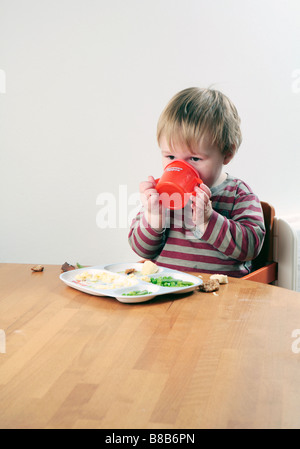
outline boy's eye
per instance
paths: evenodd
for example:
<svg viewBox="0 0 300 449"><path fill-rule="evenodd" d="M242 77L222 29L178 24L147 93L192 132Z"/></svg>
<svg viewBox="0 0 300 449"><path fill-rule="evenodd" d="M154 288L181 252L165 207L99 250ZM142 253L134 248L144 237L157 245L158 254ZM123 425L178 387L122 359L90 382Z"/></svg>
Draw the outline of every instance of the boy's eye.
<svg viewBox="0 0 300 449"><path fill-rule="evenodd" d="M167 155L166 157L171 160L174 160L175 158L175 156L171 155Z"/></svg>
<svg viewBox="0 0 300 449"><path fill-rule="evenodd" d="M194 162L200 161L201 159L202 158L195 157L191 157L191 160Z"/></svg>

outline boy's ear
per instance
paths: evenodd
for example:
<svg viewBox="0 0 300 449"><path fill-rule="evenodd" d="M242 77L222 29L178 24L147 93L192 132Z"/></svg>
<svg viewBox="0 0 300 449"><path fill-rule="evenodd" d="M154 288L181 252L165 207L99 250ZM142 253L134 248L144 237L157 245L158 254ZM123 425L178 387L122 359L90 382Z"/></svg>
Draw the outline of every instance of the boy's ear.
<svg viewBox="0 0 300 449"><path fill-rule="evenodd" d="M233 158L235 154L235 145L233 145L231 149L231 151L227 151L224 156L223 163L223 165L227 165Z"/></svg>

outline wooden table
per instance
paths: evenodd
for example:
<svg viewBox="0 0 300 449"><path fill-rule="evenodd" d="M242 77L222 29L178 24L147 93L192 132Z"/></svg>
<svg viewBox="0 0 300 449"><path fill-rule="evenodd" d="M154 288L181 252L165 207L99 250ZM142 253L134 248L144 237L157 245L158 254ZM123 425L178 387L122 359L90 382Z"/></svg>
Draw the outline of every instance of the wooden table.
<svg viewBox="0 0 300 449"><path fill-rule="evenodd" d="M29 264L0 264L0 327L2 334L2 352L0 356L0 428L91 428L114 429L186 429L219 428L300 428L300 342L300 332L300 294L277 287L231 278L216 294L197 292L184 295L162 296L147 302L133 305L123 304L112 298L91 296L66 286L59 278L60 266L46 265L43 272L33 273Z"/></svg>

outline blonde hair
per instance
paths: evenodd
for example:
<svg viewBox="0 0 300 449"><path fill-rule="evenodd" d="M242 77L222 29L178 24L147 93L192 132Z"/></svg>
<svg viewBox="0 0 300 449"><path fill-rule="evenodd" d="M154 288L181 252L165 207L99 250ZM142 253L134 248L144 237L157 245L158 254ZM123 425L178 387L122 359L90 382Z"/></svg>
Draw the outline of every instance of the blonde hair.
<svg viewBox="0 0 300 449"><path fill-rule="evenodd" d="M163 111L158 121L157 130L157 140L159 144L162 137L165 137L171 149L174 141L184 142L192 152L202 137L208 133L211 136L212 144L216 144L222 153L226 154L235 152L239 147L242 140L242 136L240 128L240 119L235 106L224 94L217 90L196 88L192 87L181 91L172 98Z"/></svg>

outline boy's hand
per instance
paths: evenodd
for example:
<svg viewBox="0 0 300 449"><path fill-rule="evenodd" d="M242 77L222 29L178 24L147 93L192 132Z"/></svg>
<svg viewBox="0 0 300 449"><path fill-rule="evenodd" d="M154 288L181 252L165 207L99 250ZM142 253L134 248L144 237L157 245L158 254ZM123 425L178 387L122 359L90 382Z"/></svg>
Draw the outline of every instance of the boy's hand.
<svg viewBox="0 0 300 449"><path fill-rule="evenodd" d="M145 217L150 226L154 229L161 232L164 227L164 209L159 201L159 194L155 188L156 183L154 178L151 176L149 176L147 181L140 183L140 191L141 201L144 207Z"/></svg>
<svg viewBox="0 0 300 449"><path fill-rule="evenodd" d="M201 186L195 188L196 195L191 197L192 199L192 207L193 211L192 215L192 219L195 225L204 233L208 223L210 217L213 211L211 200L210 202L211 193L210 189L204 184L201 184Z"/></svg>

